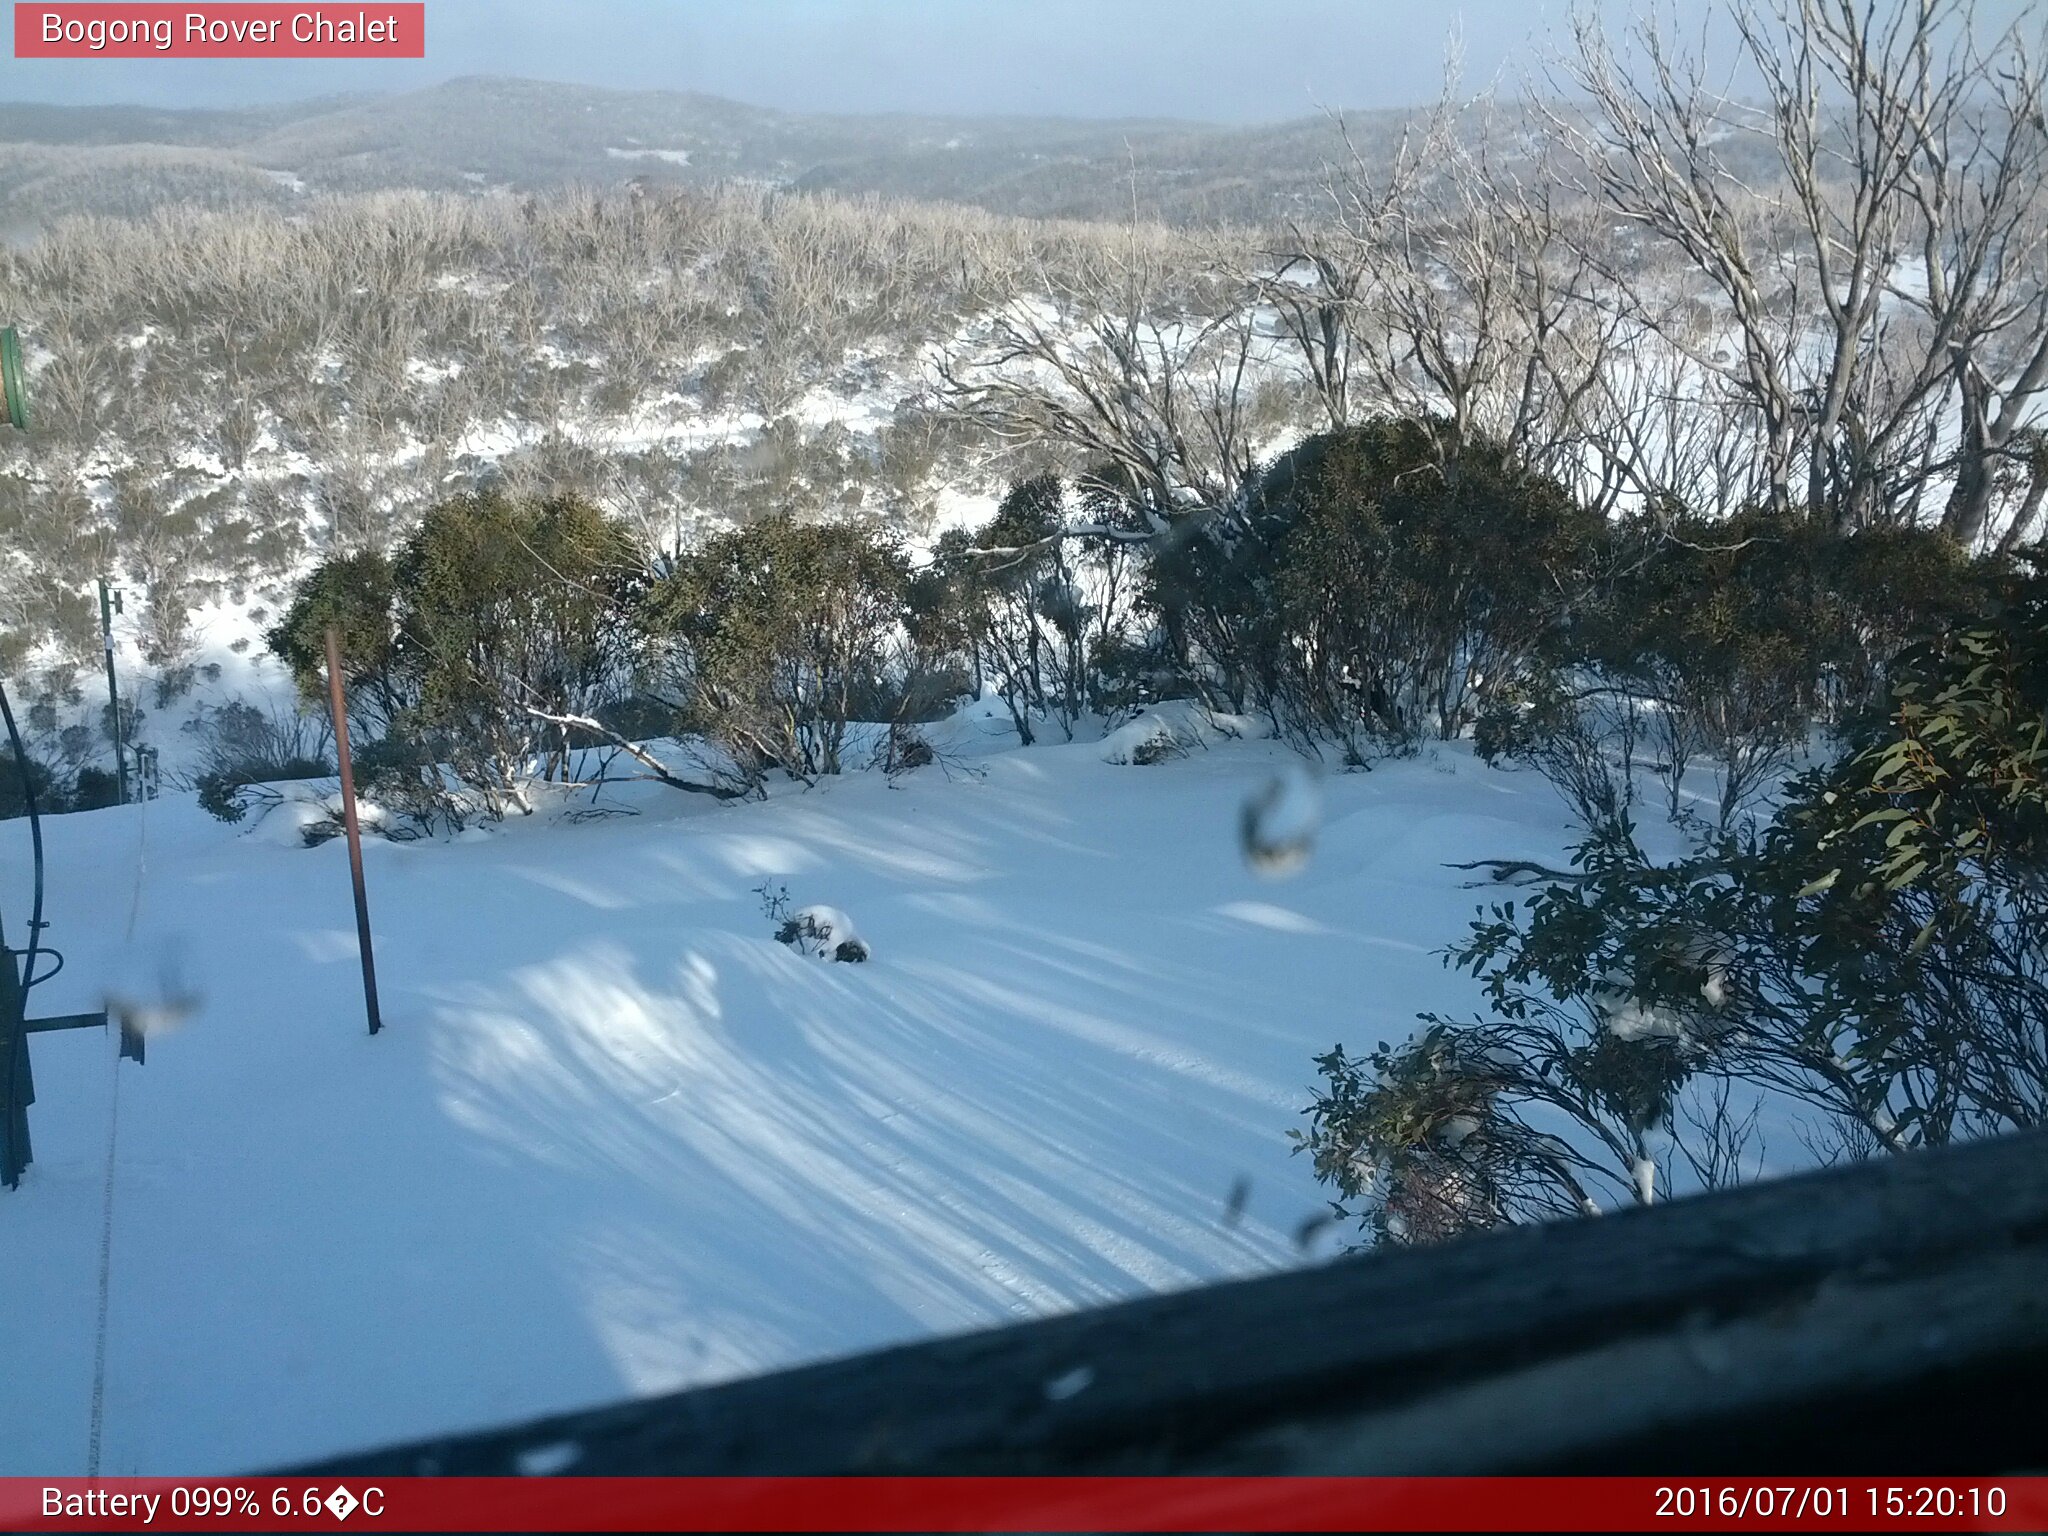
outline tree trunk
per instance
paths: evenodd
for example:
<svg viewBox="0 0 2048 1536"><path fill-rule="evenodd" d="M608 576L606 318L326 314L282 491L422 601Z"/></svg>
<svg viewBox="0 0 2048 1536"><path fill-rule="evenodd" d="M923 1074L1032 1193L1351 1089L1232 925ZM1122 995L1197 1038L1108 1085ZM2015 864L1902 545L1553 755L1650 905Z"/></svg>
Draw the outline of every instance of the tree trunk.
<svg viewBox="0 0 2048 1536"><path fill-rule="evenodd" d="M1993 489L1993 465L1996 453L1982 382L1968 375L1959 380L1962 411L1956 481L1942 518L1942 529L1966 549L1973 549L1984 533Z"/></svg>

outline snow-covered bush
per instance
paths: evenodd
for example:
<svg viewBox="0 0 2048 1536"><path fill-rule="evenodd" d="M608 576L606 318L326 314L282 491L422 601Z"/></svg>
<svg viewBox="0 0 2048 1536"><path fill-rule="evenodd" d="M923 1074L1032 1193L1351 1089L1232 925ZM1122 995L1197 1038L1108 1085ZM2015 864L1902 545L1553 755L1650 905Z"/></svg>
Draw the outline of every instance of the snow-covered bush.
<svg viewBox="0 0 2048 1536"><path fill-rule="evenodd" d="M840 909L823 905L811 905L789 914L775 934L778 941L795 949L800 953L827 960L856 963L868 961L871 951L857 933L850 918Z"/></svg>
<svg viewBox="0 0 2048 1536"><path fill-rule="evenodd" d="M1108 733L1101 746L1101 758L1109 764L1145 766L1171 760L1218 740L1261 739L1272 734L1269 721L1219 712L1188 700L1171 700L1143 709Z"/></svg>
<svg viewBox="0 0 2048 1536"><path fill-rule="evenodd" d="M202 742L195 782L199 806L220 821L237 824L246 817L254 800L265 798L260 786L329 776L336 770L327 757L327 735L314 718L284 709L261 710L239 699L199 714L185 727Z"/></svg>
<svg viewBox="0 0 2048 1536"><path fill-rule="evenodd" d="M1101 755L1104 762L1114 765L1148 766L1186 755L1190 744L1167 717L1155 713L1143 713L1115 729L1104 739Z"/></svg>
<svg viewBox="0 0 2048 1536"><path fill-rule="evenodd" d="M812 957L857 964L870 958L869 948L857 933L850 917L840 909L824 905L813 905L793 910L785 883L771 879L754 888L760 899L762 912L775 927L776 940Z"/></svg>

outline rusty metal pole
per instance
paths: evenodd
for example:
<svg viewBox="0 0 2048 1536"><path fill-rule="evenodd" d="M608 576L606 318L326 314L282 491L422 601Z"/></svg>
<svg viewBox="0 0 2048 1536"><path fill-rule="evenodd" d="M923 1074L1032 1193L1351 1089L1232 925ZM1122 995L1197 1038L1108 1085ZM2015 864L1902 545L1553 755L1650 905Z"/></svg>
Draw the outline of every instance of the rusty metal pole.
<svg viewBox="0 0 2048 1536"><path fill-rule="evenodd" d="M331 712L336 744L346 838L350 862L369 1033L374 1036L381 1027L370 926L361 851L360 835L345 708L338 631L332 624L324 632Z"/></svg>

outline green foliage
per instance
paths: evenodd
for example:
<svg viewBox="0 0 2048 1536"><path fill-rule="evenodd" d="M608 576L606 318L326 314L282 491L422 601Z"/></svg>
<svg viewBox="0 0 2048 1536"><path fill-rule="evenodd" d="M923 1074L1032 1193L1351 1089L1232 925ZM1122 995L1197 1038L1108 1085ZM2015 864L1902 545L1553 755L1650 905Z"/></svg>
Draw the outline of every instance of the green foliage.
<svg viewBox="0 0 2048 1536"><path fill-rule="evenodd" d="M1372 1232L1405 1241L1432 1240L1476 1227L1590 1212L1615 1199L1644 1204L1656 1199L1676 1155L1704 1182L1717 1182L1742 1158L1743 1136L1700 1111L1702 1083L1710 1096L1732 1075L1733 973L1728 956L1691 926L1684 898L1700 876L1697 869L1648 867L1623 824L1582 844L1571 871L1554 874L1523 903L1502 901L1484 912L1448 958L1480 979L1488 1004L1484 1017L1460 1021L1429 1014L1417 1040L1354 1062L1340 1050L1317 1061L1330 1085L1310 1106L1311 1128L1301 1141ZM1346 1165L1371 1171L1372 1178L1333 1179L1330 1169Z"/></svg>
<svg viewBox="0 0 2048 1536"><path fill-rule="evenodd" d="M1932 530L1883 526L1843 537L1816 520L1750 510L1722 520L1690 515L1636 518L1615 533L1614 571L1575 623L1580 655L1611 668L1659 671L1683 680L1698 709L1726 714L1731 727L1778 728L1802 732L1810 719L1834 724L1882 701L1885 666L1907 641L1981 611L2000 576L1997 562L1973 562L1948 538Z"/></svg>
<svg viewBox="0 0 2048 1536"><path fill-rule="evenodd" d="M1914 646L1899 657L1892 681L1890 726L1816 786L1818 796L1800 812L1801 847L1844 861L1827 871L1827 891L1851 900L1923 887L1942 903L1944 924L1985 910L1987 878L2048 868L2048 589L2038 587L1997 618Z"/></svg>
<svg viewBox="0 0 2048 1536"><path fill-rule="evenodd" d="M1339 1052L1319 1060L1327 1081L1304 1139L1322 1176L1381 1234L1430 1234L1564 1210L1602 1179L1624 1188L1658 1166L1652 1131L1707 1184L1736 1175L1746 1135L1724 1112L1731 1081L1801 1100L1831 1118L1839 1146L1900 1150L2048 1122L2048 579L2022 580L1990 616L1908 648L1892 666L1885 712L1851 752L1795 781L1762 831L1720 833L1669 865L1646 859L1623 819L1588 836L1569 871L1545 873L1528 899L1486 912L1451 957L1481 980L1488 1008L1471 1022L1432 1018L1418 1044L1357 1062ZM1544 1138L1533 1109L1573 1126L1569 1139ZM1447 1149L1434 1127L1458 1116L1462 1135ZM1435 1198L1428 1223L1401 1217L1424 1196Z"/></svg>
<svg viewBox="0 0 2048 1536"><path fill-rule="evenodd" d="M2048 1113L2048 581L2036 576L1988 620L1909 649L1894 668L1889 718L1850 757L1800 783L1744 879L1772 899L1772 933L1797 951L1821 984L1816 996L1796 999L1817 1031L1855 1021L1857 1071L1884 1089L1880 1102L1898 1141L1917 1143L2038 1125Z"/></svg>
<svg viewBox="0 0 2048 1536"><path fill-rule="evenodd" d="M1932 529L1882 523L1821 545L1819 586L1834 599L1825 623L1830 652L1829 720L1845 724L1885 703L1887 670L1908 644L1970 622L1998 603L2014 575L2008 557L1972 557L1953 538Z"/></svg>
<svg viewBox="0 0 2048 1536"><path fill-rule="evenodd" d="M435 748L419 739L394 733L366 743L354 752L352 764L359 796L386 811L406 837L436 834L462 831L479 812L492 815L490 801L457 792L450 782L451 772L435 759Z"/></svg>
<svg viewBox="0 0 2048 1536"><path fill-rule="evenodd" d="M874 694L890 662L890 649L904 616L909 575L903 555L889 541L851 524L807 524L775 517L722 535L680 560L649 595L642 622L688 687L693 723L721 745L750 784L771 766L804 780L841 771L846 727L860 698Z"/></svg>
<svg viewBox="0 0 2048 1536"><path fill-rule="evenodd" d="M1848 730L1883 703L1885 667L1913 636L1943 631L1991 602L2006 573L1999 560L1970 561L1946 536L1927 530L1881 526L1843 537L1818 521L1751 511L1720 521L1664 509L1617 525L1602 542L1590 588L1573 607L1549 674L1532 670L1493 698L1479 720L1479 746L1489 761L1505 756L1534 764L1556 782L1589 827L1612 819L1635 803L1637 768L1653 767L1665 781L1669 815L1690 816L1683 790L1688 771L1702 760L1715 774L1721 828L1764 803L1819 732Z"/></svg>
<svg viewBox="0 0 2048 1536"><path fill-rule="evenodd" d="M40 811L48 814L69 808L56 778L49 766L33 756L18 757L11 746L0 746L0 819L9 819L26 815L31 794Z"/></svg>
<svg viewBox="0 0 2048 1536"><path fill-rule="evenodd" d="M1600 523L1553 482L1523 473L1496 446L1474 441L1452 455L1437 423L1377 420L1312 438L1279 460L1255 486L1246 505L1215 537L1186 540L1161 553L1152 576L1152 598L1182 637L1198 678L1236 709L1254 701L1305 744L1335 740L1356 760L1377 745L1457 734L1472 722L1488 698L1534 667L1580 585L1599 536Z"/></svg>
<svg viewBox="0 0 2048 1536"><path fill-rule="evenodd" d="M45 815L102 809L120 804L118 777L111 771L88 763L67 774L63 767L41 759L32 747L26 759L28 776L38 811ZM26 815L27 801L20 762L10 746L0 747L0 821Z"/></svg>
<svg viewBox="0 0 2048 1536"><path fill-rule="evenodd" d="M199 775L195 781L197 803L202 810L217 820L235 825L245 819L248 809L244 792L249 788L249 781L241 780L226 772L207 772Z"/></svg>
<svg viewBox="0 0 2048 1536"><path fill-rule="evenodd" d="M640 585L641 562L629 537L594 507L574 497L525 498L488 494L455 498L430 509L394 563L370 554L326 562L303 583L289 611L269 637L272 650L289 664L304 696L318 697L324 688L324 631L328 622L340 625L352 714L360 710L377 729L409 744L393 758L410 768L445 762L493 817L527 805L523 786L534 772L567 775L571 725L621 694L630 681L633 645L624 615Z"/></svg>
<svg viewBox="0 0 2048 1536"><path fill-rule="evenodd" d="M267 713L243 702L233 702L201 714L186 726L201 742L200 765L194 781L199 806L217 819L232 824L244 820L254 799L275 803L278 796L259 787L279 782L321 778L336 772L324 753L326 734L314 717L298 713Z"/></svg>
<svg viewBox="0 0 2048 1536"><path fill-rule="evenodd" d="M194 780L198 806L216 819L233 825L246 818L253 792L272 783L330 777L335 771L333 765L313 757L269 764L243 763L211 768L199 773ZM253 796L274 802L279 797L267 792Z"/></svg>
<svg viewBox="0 0 2048 1536"><path fill-rule="evenodd" d="M1362 1059L1353 1057L1340 1045L1314 1060L1327 1085L1308 1108L1309 1129L1294 1133L1297 1151L1309 1151L1318 1177L1335 1189L1339 1214L1357 1216L1377 1241L1428 1242L1513 1221L1583 1213L1596 1207L1587 1186L1597 1167L1565 1141L1533 1127L1520 1110L1543 1099L1542 1083L1524 1084L1509 1046L1474 1031L1434 1025L1399 1048L1383 1043Z"/></svg>
<svg viewBox="0 0 2048 1536"><path fill-rule="evenodd" d="M286 612L264 636L269 650L289 667L304 704L317 711L327 708L325 632L335 626L353 719L359 713L384 729L411 704L413 692L398 631L396 573L386 555L375 551L334 557L320 564L300 583Z"/></svg>
<svg viewBox="0 0 2048 1536"><path fill-rule="evenodd" d="M432 509L404 549L397 566L398 634L420 688L414 712L420 735L449 743L450 766L494 807L524 803L520 784L551 741L546 771L567 773L567 727L544 716L584 716L621 686L630 655L623 610L638 579L640 564L625 533L590 504L568 496L531 500L490 495L461 498Z"/></svg>
<svg viewBox="0 0 2048 1536"><path fill-rule="evenodd" d="M86 764L75 772L69 798L71 810L90 810L107 808L120 803L119 778L113 771Z"/></svg>

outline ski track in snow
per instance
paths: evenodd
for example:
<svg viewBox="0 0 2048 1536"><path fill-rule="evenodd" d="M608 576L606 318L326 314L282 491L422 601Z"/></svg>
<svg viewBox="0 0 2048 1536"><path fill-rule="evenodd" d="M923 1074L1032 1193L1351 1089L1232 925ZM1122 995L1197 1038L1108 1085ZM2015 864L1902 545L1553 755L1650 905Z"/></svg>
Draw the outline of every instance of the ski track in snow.
<svg viewBox="0 0 2048 1536"><path fill-rule="evenodd" d="M972 711L957 726L976 772L921 770L892 786L873 773L725 807L644 784L605 791L641 814L574 824L545 814L455 842L368 845L366 863L387 1032L371 1040L363 1025L343 844L304 849L209 821L187 796L49 821L51 936L70 962L33 1000L39 1013L80 1010L173 968L202 995L196 1015L123 1070L104 1471L220 1474L699 1384L887 1344L1303 1263L1291 1234L1325 1197L1286 1139L1315 1079L1312 1053L1407 1035L1420 1008L1469 1009L1477 991L1438 959L1483 899L1446 860L1556 856L1570 839L1558 799L1538 777L1484 770L1460 747L1323 781L1326 828L1304 872L1280 882L1249 873L1236 849L1237 808L1287 754L1272 742L1226 741L1154 768L1105 764L1100 740L1005 750L972 731ZM100 1209L114 1041L82 1031L36 1038L35 1162L21 1191L0 1196L0 1360L0 1474L77 1472L86 1453ZM845 908L874 950L869 964L825 964L776 945L754 885ZM9 917L19 919L28 837L21 821L0 824ZM122 945L142 835L148 851L135 943ZM1237 1180L1251 1189L1242 1220L1223 1219Z"/></svg>

